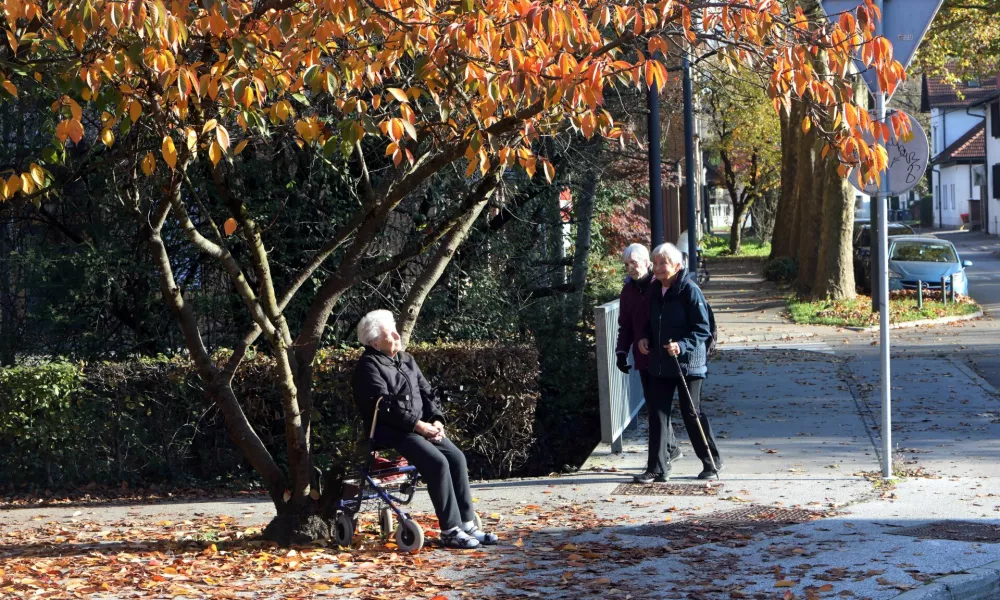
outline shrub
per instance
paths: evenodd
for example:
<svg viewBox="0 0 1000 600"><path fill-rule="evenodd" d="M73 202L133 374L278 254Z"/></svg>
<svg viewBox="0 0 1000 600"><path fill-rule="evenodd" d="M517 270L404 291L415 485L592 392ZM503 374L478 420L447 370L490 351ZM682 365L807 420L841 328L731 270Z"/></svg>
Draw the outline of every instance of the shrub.
<svg viewBox="0 0 1000 600"><path fill-rule="evenodd" d="M772 281L782 283L786 283L794 281L797 276L797 263L794 258L786 257L780 257L772 260L766 263L764 269L764 274L766 279Z"/></svg>
<svg viewBox="0 0 1000 600"><path fill-rule="evenodd" d="M0 369L0 467L0 481L17 484L35 482L53 486L93 482L143 484L170 482L252 480L254 475L242 455L230 441L218 408L209 403L189 360L164 359L82 365L56 363ZM449 434L466 452L473 477L492 478L521 473L535 444L535 410L539 395L537 351L531 346L441 344L413 347L412 352L431 383L464 393L447 406ZM360 350L326 350L317 357L314 386L313 450L319 464L351 453L360 433L350 390L350 374ZM283 422L278 407L279 394L270 376L273 360L259 355L245 362L234 380L234 390L246 415L268 449L283 461Z"/></svg>

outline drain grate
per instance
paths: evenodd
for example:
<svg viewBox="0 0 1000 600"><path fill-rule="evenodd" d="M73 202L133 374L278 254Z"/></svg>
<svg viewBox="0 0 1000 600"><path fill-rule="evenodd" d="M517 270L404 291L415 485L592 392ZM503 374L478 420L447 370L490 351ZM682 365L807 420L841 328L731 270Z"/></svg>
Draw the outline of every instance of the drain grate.
<svg viewBox="0 0 1000 600"><path fill-rule="evenodd" d="M962 521L942 521L886 532L895 535L913 537L923 539L933 539L957 541L989 543L1000 543L1000 525Z"/></svg>
<svg viewBox="0 0 1000 600"><path fill-rule="evenodd" d="M755 534L823 518L831 514L809 510L751 505L734 510L711 513L676 523L647 525L632 528L623 532L630 535L663 538L670 541L672 546L682 548L711 543L722 543L734 546L745 546Z"/></svg>
<svg viewBox="0 0 1000 600"><path fill-rule="evenodd" d="M647 484L625 483L616 487L612 494L616 495L639 496L716 496L722 489L723 485L714 485L710 487L703 484L679 484L657 483Z"/></svg>
<svg viewBox="0 0 1000 600"><path fill-rule="evenodd" d="M703 522L761 522L774 523L782 526L786 525L803 523L827 516L830 514L806 509L775 507L756 505L751 505L737 509L707 514L698 519Z"/></svg>

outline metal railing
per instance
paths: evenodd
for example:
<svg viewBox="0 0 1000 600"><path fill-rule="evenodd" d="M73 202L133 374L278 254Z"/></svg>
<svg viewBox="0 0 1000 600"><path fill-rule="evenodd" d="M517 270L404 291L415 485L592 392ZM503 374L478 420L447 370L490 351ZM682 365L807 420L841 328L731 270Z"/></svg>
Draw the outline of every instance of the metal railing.
<svg viewBox="0 0 1000 600"><path fill-rule="evenodd" d="M599 388L599 399L602 443L611 443L613 453L622 453L622 434L635 418L644 403L641 381L637 370L633 368L628 375L621 373L616 366L615 348L617 339L619 308L619 300L614 301L595 307L597 361Z"/></svg>

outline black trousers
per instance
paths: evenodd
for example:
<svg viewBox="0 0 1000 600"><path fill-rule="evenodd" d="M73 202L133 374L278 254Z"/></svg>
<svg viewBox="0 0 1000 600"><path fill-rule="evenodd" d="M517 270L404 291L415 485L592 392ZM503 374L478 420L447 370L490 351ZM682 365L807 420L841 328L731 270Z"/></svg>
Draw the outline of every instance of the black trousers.
<svg viewBox="0 0 1000 600"><path fill-rule="evenodd" d="M669 467L666 431L671 431L671 421L670 417L675 390L680 397L680 409L688 435L696 455L706 466L710 465L708 458L710 452L717 465L719 461L719 454L709 421L701 410L700 403L701 388L704 380L700 378L686 378L691 398L686 395L680 378L661 378L653 376L649 382L650 394L646 397L649 408L649 432L648 471L655 473L669 473ZM707 440L707 446L698 428L699 421Z"/></svg>
<svg viewBox="0 0 1000 600"><path fill-rule="evenodd" d="M653 411L652 404L649 404L649 399L652 392L650 385L651 377L647 370L639 370L639 373L644 396L647 402L647 407L650 413L650 426L652 429L652 415ZM668 425L665 430L665 440L667 457L673 454L678 445L672 425ZM655 471L659 473L663 471Z"/></svg>
<svg viewBox="0 0 1000 600"><path fill-rule="evenodd" d="M425 482L442 531L448 530L474 520L475 516L465 456L447 437L435 443L414 432L407 433L396 430L380 429L376 435L377 446L391 447L401 454L411 465L415 466Z"/></svg>

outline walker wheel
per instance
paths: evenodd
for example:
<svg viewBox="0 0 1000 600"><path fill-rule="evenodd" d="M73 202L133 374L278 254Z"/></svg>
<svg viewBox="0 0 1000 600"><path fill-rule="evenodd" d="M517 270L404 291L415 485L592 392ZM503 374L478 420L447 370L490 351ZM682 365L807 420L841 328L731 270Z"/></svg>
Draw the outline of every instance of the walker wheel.
<svg viewBox="0 0 1000 600"><path fill-rule="evenodd" d="M345 512L338 512L334 525L334 540L337 545L344 547L348 547L352 545L356 527L354 520Z"/></svg>
<svg viewBox="0 0 1000 600"><path fill-rule="evenodd" d="M379 510L379 521L380 533L383 540L387 540L392 536L395 524L394 514L391 508L387 507L384 507Z"/></svg>
<svg viewBox="0 0 1000 600"><path fill-rule="evenodd" d="M423 547L424 541L424 533L420 525L415 521L411 519L407 519L400 521L395 532L395 540L400 550L410 552L419 550Z"/></svg>

